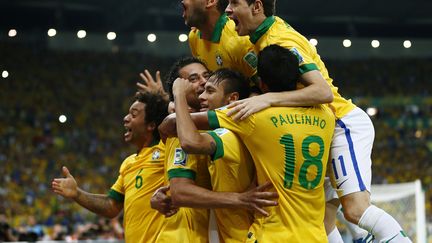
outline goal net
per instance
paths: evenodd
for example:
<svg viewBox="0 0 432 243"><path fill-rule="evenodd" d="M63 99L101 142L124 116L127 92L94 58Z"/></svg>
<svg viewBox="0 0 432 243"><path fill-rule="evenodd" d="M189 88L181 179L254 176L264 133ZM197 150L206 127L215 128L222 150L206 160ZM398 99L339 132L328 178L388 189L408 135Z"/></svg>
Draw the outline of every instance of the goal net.
<svg viewBox="0 0 432 243"><path fill-rule="evenodd" d="M426 222L425 199L425 195L420 180L417 180L413 182L394 184L372 185L371 192L371 200L374 205L384 210L395 218L401 225L407 235L411 238L413 242L422 243L426 243Z"/></svg>

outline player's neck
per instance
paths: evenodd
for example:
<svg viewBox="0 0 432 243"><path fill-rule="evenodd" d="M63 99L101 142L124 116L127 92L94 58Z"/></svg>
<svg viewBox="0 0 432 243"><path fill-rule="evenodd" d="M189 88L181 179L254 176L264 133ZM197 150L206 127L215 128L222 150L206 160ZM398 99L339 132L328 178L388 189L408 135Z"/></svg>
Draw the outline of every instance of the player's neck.
<svg viewBox="0 0 432 243"><path fill-rule="evenodd" d="M250 34L248 35L251 35L255 33L255 32L261 24L265 21L267 17L264 14L254 17L253 22L251 24L251 30L252 30Z"/></svg>
<svg viewBox="0 0 432 243"><path fill-rule="evenodd" d="M220 15L221 17L220 13L216 12L218 13L210 14L208 16L208 21L202 25L199 29L201 33L201 38L206 40L210 40L212 37L216 24L219 19Z"/></svg>
<svg viewBox="0 0 432 243"><path fill-rule="evenodd" d="M154 142L155 143L153 135L149 136L146 136L146 137L142 139L141 143L137 144L136 143L137 148L139 151L144 148L153 146Z"/></svg>

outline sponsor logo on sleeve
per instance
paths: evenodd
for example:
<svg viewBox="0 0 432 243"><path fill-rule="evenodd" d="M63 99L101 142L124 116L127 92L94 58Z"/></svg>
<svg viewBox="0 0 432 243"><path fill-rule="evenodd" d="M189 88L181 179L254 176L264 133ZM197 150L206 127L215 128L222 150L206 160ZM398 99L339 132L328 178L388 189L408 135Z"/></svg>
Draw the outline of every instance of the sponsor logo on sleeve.
<svg viewBox="0 0 432 243"><path fill-rule="evenodd" d="M187 155L181 148L176 148L175 150L174 165L179 165L184 166L186 165Z"/></svg>
<svg viewBox="0 0 432 243"><path fill-rule="evenodd" d="M299 52L295 47L291 48L290 51L295 55L296 55L299 61L299 64L302 64L304 60L303 59L303 58Z"/></svg>
<svg viewBox="0 0 432 243"><path fill-rule="evenodd" d="M243 58L243 59L250 67L254 69L257 68L258 59L256 54L252 51L248 52Z"/></svg>

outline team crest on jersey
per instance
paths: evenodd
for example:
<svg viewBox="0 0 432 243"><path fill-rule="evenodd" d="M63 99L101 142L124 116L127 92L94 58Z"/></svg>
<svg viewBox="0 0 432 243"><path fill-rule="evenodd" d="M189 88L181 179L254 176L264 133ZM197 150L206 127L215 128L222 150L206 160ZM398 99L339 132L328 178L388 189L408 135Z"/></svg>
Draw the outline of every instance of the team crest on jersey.
<svg viewBox="0 0 432 243"><path fill-rule="evenodd" d="M223 61L222 57L218 52L216 55L216 62L218 66L223 66Z"/></svg>
<svg viewBox="0 0 432 243"><path fill-rule="evenodd" d="M213 131L219 136L222 136L228 132L228 130L224 128L218 128Z"/></svg>
<svg viewBox="0 0 432 243"><path fill-rule="evenodd" d="M181 148L176 148L175 151L174 161L174 165L179 165L184 166L186 165L187 155Z"/></svg>
<svg viewBox="0 0 432 243"><path fill-rule="evenodd" d="M299 64L303 63L303 58L296 48L294 47L289 50L293 53L293 54L297 56L299 63Z"/></svg>
<svg viewBox="0 0 432 243"><path fill-rule="evenodd" d="M155 149L157 150L153 151L152 156L152 160L158 160L160 157L160 150L159 149Z"/></svg>
<svg viewBox="0 0 432 243"><path fill-rule="evenodd" d="M254 69L257 68L258 59L256 54L252 51L248 52L243 58L243 59L250 67Z"/></svg>
<svg viewBox="0 0 432 243"><path fill-rule="evenodd" d="M228 105L227 105L220 107L214 110L226 110Z"/></svg>

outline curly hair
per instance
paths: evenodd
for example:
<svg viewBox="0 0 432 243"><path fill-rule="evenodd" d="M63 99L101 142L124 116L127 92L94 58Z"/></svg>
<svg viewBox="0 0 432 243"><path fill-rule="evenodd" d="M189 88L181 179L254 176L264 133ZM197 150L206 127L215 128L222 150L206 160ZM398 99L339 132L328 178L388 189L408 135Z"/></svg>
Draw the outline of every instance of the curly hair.
<svg viewBox="0 0 432 243"><path fill-rule="evenodd" d="M135 101L141 102L141 103L145 104L145 122L150 123L155 122L156 127L160 125L165 117L168 115L168 101L164 98L163 94L154 92L146 92L142 93L138 91L135 96ZM153 132L153 138L156 140L160 139L160 137L157 127Z"/></svg>

